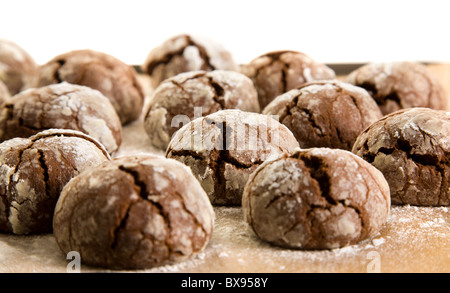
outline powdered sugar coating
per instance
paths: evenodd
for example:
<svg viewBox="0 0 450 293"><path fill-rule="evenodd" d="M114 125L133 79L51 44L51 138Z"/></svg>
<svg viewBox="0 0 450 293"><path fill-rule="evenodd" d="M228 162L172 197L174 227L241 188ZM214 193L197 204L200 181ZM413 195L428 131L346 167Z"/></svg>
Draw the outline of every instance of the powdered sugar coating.
<svg viewBox="0 0 450 293"><path fill-rule="evenodd" d="M426 107L439 110L446 110L448 106L447 96L443 87L439 81L425 65L415 62L408 62L392 62L386 63L382 62L376 63L369 63L351 72L344 80L349 83L365 88L373 97L379 106L384 115L388 114L401 109L416 107Z"/></svg>
<svg viewBox="0 0 450 293"><path fill-rule="evenodd" d="M211 71L194 71L181 73L162 82L155 91L149 104L148 110L144 119L144 125L153 145L158 148L165 150L173 134L182 126L188 123L195 118L208 115L219 110L228 109L238 109L251 112L259 112L259 106L256 91L250 79L244 75L234 71L218 70Z"/></svg>
<svg viewBox="0 0 450 293"><path fill-rule="evenodd" d="M111 154L117 151L121 143L122 137L122 127L117 114L108 99L98 91L88 87L70 84L66 82L47 86L39 88L35 88L24 91L10 99L0 107L0 142L15 137L28 137L40 131L51 128L70 129L78 130L87 134L100 141Z"/></svg>
<svg viewBox="0 0 450 293"><path fill-rule="evenodd" d="M83 171L110 159L109 155L101 144L94 139L78 131L52 129L38 134L29 138L16 138L0 143L0 160L2 164L0 171L0 188L1 192L0 215L0 231L18 234L43 233L52 231L52 219L55 204L64 185L71 179Z"/></svg>
<svg viewBox="0 0 450 293"><path fill-rule="evenodd" d="M300 146L290 131L276 120L267 115L236 110L222 110L212 114L195 119L175 133L166 151L166 157L178 160L191 167L195 176L199 180L213 204L237 205L241 203L242 192L249 175L254 170L264 161L285 153L291 153Z"/></svg>
<svg viewBox="0 0 450 293"><path fill-rule="evenodd" d="M140 116L143 107L144 99L144 93L141 85L137 78L135 70L132 67L118 59L106 53L85 49L87 50L75 50L56 56L39 68L39 74L37 78L37 87L64 82L86 86L100 91L105 97L109 99L123 125L135 120Z"/></svg>
<svg viewBox="0 0 450 293"><path fill-rule="evenodd" d="M317 80L334 79L335 75L334 71L325 65L318 62L302 52L292 51L274 51L262 55L254 59L247 64L243 65L241 71L246 75L253 80L258 93L259 102L262 109L265 107L276 97L307 82Z"/></svg>
<svg viewBox="0 0 450 293"><path fill-rule="evenodd" d="M157 156L145 154L118 157L78 176L65 186L55 209L54 234L60 248L65 252L73 250L79 251L85 263L113 269L130 269L149 268L170 263L175 263L185 260L204 249L211 236L214 224L214 211L205 193L188 168L176 161Z"/></svg>
<svg viewBox="0 0 450 293"><path fill-rule="evenodd" d="M413 108L398 111L387 115L369 127L359 135L353 147L353 152L366 160L382 171L389 183L391 192L392 202L396 204L433 205L450 205L449 181L450 127L450 119L449 112L434 110L427 108Z"/></svg>
<svg viewBox="0 0 450 293"><path fill-rule="evenodd" d="M263 163L252 173L244 190L242 206L245 219L253 230L260 238L273 244L285 247L304 249L326 249L340 247L356 243L375 235L386 221L390 210L390 201L388 185L383 176L378 170L363 160L348 151L324 148L313 148L306 150L300 150L291 156L283 156L277 159Z"/></svg>
<svg viewBox="0 0 450 293"><path fill-rule="evenodd" d="M350 150L357 136L367 127L381 118L382 114L379 108L367 91L359 87L337 80L319 80L304 84L277 97L263 110L263 114L278 116L280 121L290 129L299 142L300 146L304 148L313 147L326 147Z"/></svg>
<svg viewBox="0 0 450 293"><path fill-rule="evenodd" d="M0 81L6 85L10 94L14 95L28 88L35 86L35 80L38 69L38 66L30 54L17 44L11 41L3 39L0 39Z"/></svg>
<svg viewBox="0 0 450 293"><path fill-rule="evenodd" d="M150 75L153 88L155 88L164 80L183 72L202 70L208 71L217 69L224 70L238 71L238 66L234 61L230 52L221 44L207 37L183 34L177 35L165 41L159 46L152 49L149 53L142 67L143 71Z"/></svg>

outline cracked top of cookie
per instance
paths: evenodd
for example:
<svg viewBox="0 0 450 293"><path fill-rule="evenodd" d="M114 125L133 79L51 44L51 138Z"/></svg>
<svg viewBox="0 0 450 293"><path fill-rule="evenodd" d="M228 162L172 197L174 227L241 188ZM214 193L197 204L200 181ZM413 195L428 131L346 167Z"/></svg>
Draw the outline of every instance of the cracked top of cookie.
<svg viewBox="0 0 450 293"><path fill-rule="evenodd" d="M401 109L416 107L425 107L440 110L447 110L447 97L444 89L437 79L433 75L424 64L413 62L392 62L380 63L369 63L360 67L349 74L345 79L345 81L366 89L376 101L384 115L388 114Z"/></svg>
<svg viewBox="0 0 450 293"><path fill-rule="evenodd" d="M15 137L28 137L44 130L52 128L71 129L83 132L93 137L102 143L110 153L114 153L120 145L122 140L122 127L118 116L108 99L98 91L88 87L61 82L62 83L36 88L26 90L16 95L0 106L0 142Z"/></svg>
<svg viewBox="0 0 450 293"><path fill-rule="evenodd" d="M317 80L334 79L335 75L334 71L325 65L314 60L307 55L301 52L285 50L287 51L279 51L269 52L254 59L247 64L243 65L241 69L243 73L252 79L256 87L261 108L263 108L268 104L276 97L307 82Z"/></svg>
<svg viewBox="0 0 450 293"><path fill-rule="evenodd" d="M202 250L211 238L214 224L214 212L203 190L188 168L179 162L154 155L140 154L138 155L118 157L82 174L65 186L55 209L54 232L58 245L66 253L73 250L79 251L85 263L113 269L131 269L148 268L181 261Z"/></svg>
<svg viewBox="0 0 450 293"><path fill-rule="evenodd" d="M90 87L99 91L109 99L123 124L136 120L141 113L144 101L144 93L133 68L116 58L106 53L85 49L87 50L75 50L56 56L45 64L40 66L37 84L39 87L62 82L66 82Z"/></svg>
<svg viewBox="0 0 450 293"><path fill-rule="evenodd" d="M270 115L277 115L280 122L287 126L293 133L302 148L315 147L326 147L350 150L357 136L368 126L382 117L382 113L367 91L356 86L336 80L323 80L310 82L279 96L264 108L263 114Z"/></svg>
<svg viewBox="0 0 450 293"><path fill-rule="evenodd" d="M189 166L202 185L213 204L224 205L240 205L243 190L250 173L265 160L286 153L291 153L298 147L298 143L288 128L269 116L237 110L222 110L204 117L195 119L176 132L167 149L166 156L180 161Z"/></svg>
<svg viewBox="0 0 450 293"><path fill-rule="evenodd" d="M277 155L285 151L291 151L298 147L298 143L293 136L291 132L286 127L270 116L233 109L219 111L209 115L194 120L180 129L175 135L171 141L166 153L174 155L179 151L186 151L191 152L203 157L208 160L214 160L216 153L224 153L238 165L250 166L255 164L259 164L273 155Z"/></svg>
<svg viewBox="0 0 450 293"><path fill-rule="evenodd" d="M215 41L207 38L191 35L183 34L172 37L150 51L142 67L143 72L147 73L151 77L152 85L155 89L163 80L183 72L201 70L209 71L218 69L238 71L238 66L234 61L229 51L225 49L222 45Z"/></svg>
<svg viewBox="0 0 450 293"><path fill-rule="evenodd" d="M352 151L366 160L382 171L390 185L392 201L395 204L433 205L450 205L450 199L450 140L450 113L443 111L426 108L411 108L397 111L386 116L366 129L357 139Z"/></svg>
<svg viewBox="0 0 450 293"><path fill-rule="evenodd" d="M256 91L251 80L244 75L233 71L216 70L212 71L193 71L179 74L166 80L159 85L152 96L147 113L145 117L144 126L154 145L165 150L172 136L179 128L193 119L203 116L225 109L238 109L251 112L259 112L259 106Z"/></svg>
<svg viewBox="0 0 450 293"><path fill-rule="evenodd" d="M245 218L257 235L264 240L284 247L306 249L326 249L340 247L353 244L376 234L386 220L390 209L389 187L381 172L357 156L347 151L337 149L321 148L312 148L305 150L299 150L294 154L267 161L258 167L251 175L245 188L243 198L243 210Z"/></svg>
<svg viewBox="0 0 450 293"><path fill-rule="evenodd" d="M39 133L29 138L14 138L0 143L0 159L1 163L0 174L0 230L17 234L44 233L52 231L51 223L55 204L64 185L72 178L87 169L110 159L108 152L100 143L91 137L81 132L72 130L51 129Z"/></svg>
<svg viewBox="0 0 450 293"><path fill-rule="evenodd" d="M30 54L17 44L8 40L0 39L0 81L4 82L7 87L10 94L14 95L26 89L34 86L36 75L38 70L38 66Z"/></svg>

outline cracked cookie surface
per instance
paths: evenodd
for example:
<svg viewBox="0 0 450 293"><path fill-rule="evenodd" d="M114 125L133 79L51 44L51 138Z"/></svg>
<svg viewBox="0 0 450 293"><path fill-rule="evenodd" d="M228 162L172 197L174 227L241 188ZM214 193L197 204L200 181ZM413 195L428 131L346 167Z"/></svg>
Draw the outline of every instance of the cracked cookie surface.
<svg viewBox="0 0 450 293"><path fill-rule="evenodd" d="M16 138L0 143L0 159L1 163L0 172L0 231L17 234L47 233L52 231L52 221L54 209L61 190L68 181L83 171L110 159L109 155L102 145L94 139L78 131L69 130L51 129L37 134L29 138Z"/></svg>
<svg viewBox="0 0 450 293"><path fill-rule="evenodd" d="M182 261L203 249L211 238L214 224L214 211L203 189L187 167L176 161L152 155L142 154L138 155L118 157L78 176L65 186L56 207L53 227L57 243L64 252L79 251L83 263L114 269L136 269L149 268Z"/></svg>
<svg viewBox="0 0 450 293"><path fill-rule="evenodd" d="M266 241L278 246L300 249L328 249L340 247L357 243L376 234L387 219L390 207L389 187L381 172L359 157L345 150L322 148L312 148L307 150L300 150L290 156L286 155L276 159L265 162L252 173L244 190L242 206L245 219L257 236Z"/></svg>
<svg viewBox="0 0 450 293"><path fill-rule="evenodd" d="M276 97L307 82L318 80L334 79L336 77L334 71L325 65L317 62L302 52L292 51L276 51L269 52L254 59L247 64L243 65L241 69L242 73L252 79L256 88L261 109L265 107Z"/></svg>
<svg viewBox="0 0 450 293"><path fill-rule="evenodd" d="M105 53L92 50L75 50L56 56L45 64L40 66L37 81L37 87L64 82L86 86L100 91L103 95L109 99L119 117L122 124L126 124L139 118L143 108L144 100L144 93L133 68L116 58Z"/></svg>
<svg viewBox="0 0 450 293"><path fill-rule="evenodd" d="M164 80L168 78L184 72L202 70L206 71L217 70L227 70L238 71L238 66L234 61L230 52L220 44L213 40L207 38L191 35L183 34L172 37L150 51L142 67L142 71L150 76L153 88L155 88Z"/></svg>
<svg viewBox="0 0 450 293"><path fill-rule="evenodd" d="M108 99L98 91L85 86L81 86L62 82L62 83L26 90L15 96L0 106L0 141L4 141L15 137L28 137L46 129L54 128L78 130L91 136L99 141L103 144L110 154L116 152L120 145L122 140L122 126L116 112Z"/></svg>
<svg viewBox="0 0 450 293"><path fill-rule="evenodd" d="M310 82L277 97L263 110L263 114L270 115L278 115L279 121L288 127L293 133L302 148L317 147L323 147L338 148L350 151L358 135L368 126L382 117L382 113L370 95L364 90L356 86L335 80Z"/></svg>
<svg viewBox="0 0 450 293"><path fill-rule="evenodd" d="M384 115L394 112L401 109L416 107L425 107L440 110L446 110L448 106L447 95L443 87L424 64L413 62L397 62L383 63L369 63L360 67L349 74L343 81L359 86L367 90L376 101Z"/></svg>
<svg viewBox="0 0 450 293"><path fill-rule="evenodd" d="M383 173L390 186L391 200L393 204L405 204L431 206L450 205L450 144L449 140L450 134L450 116L449 112L425 108L402 109L386 116L366 129L356 140L352 152L369 162Z"/></svg>
<svg viewBox="0 0 450 293"><path fill-rule="evenodd" d="M192 169L193 173L199 181L213 204L222 205L240 205L243 189L250 173L256 169L261 163L271 157L287 153L292 153L299 145L292 133L283 125L274 119L267 115L236 110L222 110L204 117L198 118L183 127L175 134L166 151L166 157L172 158L184 163Z"/></svg>
<svg viewBox="0 0 450 293"><path fill-rule="evenodd" d="M38 66L33 58L30 54L17 44L8 40L0 39L0 79L7 87L10 94L14 95L28 88L35 86L35 81L38 69Z"/></svg>
<svg viewBox="0 0 450 293"><path fill-rule="evenodd" d="M160 149L166 150L170 140L175 132L185 124L196 118L207 115L220 110L227 109L238 109L251 112L260 112L256 91L251 80L244 75L234 71L216 70L213 71L193 71L179 74L166 80L159 85L155 91L149 104L148 110L144 119L144 126L152 144Z"/></svg>

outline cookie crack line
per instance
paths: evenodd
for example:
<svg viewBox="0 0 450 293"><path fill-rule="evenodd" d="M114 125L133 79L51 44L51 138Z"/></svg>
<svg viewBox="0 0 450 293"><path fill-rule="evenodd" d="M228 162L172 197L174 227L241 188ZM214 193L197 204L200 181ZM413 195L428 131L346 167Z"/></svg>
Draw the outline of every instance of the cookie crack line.
<svg viewBox="0 0 450 293"><path fill-rule="evenodd" d="M133 170L127 168L122 165L120 166L119 165L119 170L120 170L128 174L133 178L135 187L136 186L139 187L139 196L143 199L147 200L148 199L147 188L145 182L139 180L139 173Z"/></svg>
<svg viewBox="0 0 450 293"><path fill-rule="evenodd" d="M377 155L377 154L381 153L387 156L391 155L396 151L400 153L405 155L405 159L412 161L416 165L425 167L429 167L433 169L439 173L441 182L440 184L439 197L438 201L442 200L446 193L445 186L445 168L443 165L447 164L450 161L448 159L449 153L444 151L444 155L442 160L439 156L428 153L424 154L418 154L413 152L413 148L408 140L400 138L396 141L395 145L390 148L388 147L380 147L376 153L369 152L368 144L366 140L364 145L362 157L370 163L373 163ZM402 199L401 194L404 194L409 187L416 184L410 183L408 179L407 182L403 187L400 194L397 195L402 203L406 202ZM424 139L427 137L425 132L419 128L419 132L420 131Z"/></svg>
<svg viewBox="0 0 450 293"><path fill-rule="evenodd" d="M49 181L49 171L45 161L45 154L43 150L39 149L38 148L39 159L38 157L39 164L43 172L43 178L45 189L47 196L50 196L51 194L50 186Z"/></svg>
<svg viewBox="0 0 450 293"><path fill-rule="evenodd" d="M171 61L174 57L182 55L183 52L188 45L185 46L178 50L167 54L161 59L152 61L147 65L147 69L146 69L148 74L151 75L153 72L158 66L167 64L171 62Z"/></svg>
<svg viewBox="0 0 450 293"><path fill-rule="evenodd" d="M176 192L175 191L175 195L179 197L181 203L184 211L186 211L192 218L196 226L200 227L205 236L205 238L208 234L204 226L200 223L195 214L188 209L184 200L184 199L180 193ZM192 251L196 251L194 248L194 244L191 240L191 245Z"/></svg>
<svg viewBox="0 0 450 293"><path fill-rule="evenodd" d="M225 102L223 98L225 91L223 87L212 78L214 77L208 76L209 84L213 90L214 94L213 100L222 108L220 109L226 109Z"/></svg>
<svg viewBox="0 0 450 293"><path fill-rule="evenodd" d="M283 63L285 62L280 61L280 58L283 54L288 53L290 52L288 51L279 51L277 52L273 52L269 54L264 55L257 58L257 59L266 57L270 59L269 63L256 68L255 69L254 79L257 80L261 71L268 67L270 67L272 66L274 62L279 61Z"/></svg>
<svg viewBox="0 0 450 293"><path fill-rule="evenodd" d="M174 253L173 248L170 244L169 238L172 230L170 218L168 214L164 211L164 207L158 202L148 197L149 192L147 191L147 187L145 182L139 180L139 173L135 171L125 167L124 165L119 166L119 170L129 175L133 178L135 186L139 187L139 196L144 200L150 203L154 207L158 210L158 214L162 216L164 220L167 225L169 231L166 235L165 244L169 251L169 255Z"/></svg>
<svg viewBox="0 0 450 293"><path fill-rule="evenodd" d="M211 70L215 70L215 67L210 63L210 59L205 48L192 40L190 36L186 35L182 37L184 37L186 41L186 45L181 48L177 50L167 54L162 58L158 60L155 60L151 62L147 65L147 73L151 75L156 68L158 66L170 63L173 58L177 56L181 56L186 48L190 46L193 46L197 48L199 52L200 57L204 62L205 63L207 68Z"/></svg>
<svg viewBox="0 0 450 293"><path fill-rule="evenodd" d="M408 140L402 139L398 139L393 147L380 147L376 153L370 152L367 145L367 140L364 147L368 151L362 155L370 162L373 162L377 154L378 153L382 153L387 156L393 154L396 150L405 154L407 159L412 160L415 164L419 164L423 166L441 167L442 163L448 163L449 161L448 159L444 161L437 156L432 154L420 154L412 153L413 148ZM449 154L445 152L445 158L447 158Z"/></svg>
<svg viewBox="0 0 450 293"><path fill-rule="evenodd" d="M202 59L205 63L208 69L209 68L210 70L214 70L217 68L211 64L209 56L205 47L201 45L196 42L194 42L190 36L186 36L188 37L188 45L195 46L199 50L199 54Z"/></svg>
<svg viewBox="0 0 450 293"><path fill-rule="evenodd" d="M119 231L126 228L126 223L129 216L129 212L131 208L132 204L133 203L129 203L129 204L126 211L124 216L119 223L119 224L115 229L114 227L113 236L112 242L110 246L112 250L115 250L116 246L117 248Z"/></svg>
<svg viewBox="0 0 450 293"><path fill-rule="evenodd" d="M27 150L33 147L33 143L30 143L28 146L23 149L20 149L17 156L18 157L18 161L10 175L6 193L5 196L2 196L2 199L5 205L6 202L5 209L5 215L8 220L11 213L9 209L14 208L17 210L12 204L12 201L17 202L19 205L22 204L16 201L15 196L16 190L14 185L15 185L13 178L16 174L18 171L18 169L22 162L23 157L23 153ZM8 201L8 195L7 197L8 191L11 197L11 201Z"/></svg>
<svg viewBox="0 0 450 293"><path fill-rule="evenodd" d="M378 105L381 105L382 101L378 96L378 90L375 85L375 84L372 83L367 81L363 81L362 83L357 83L356 85L364 89L371 95Z"/></svg>
<svg viewBox="0 0 450 293"><path fill-rule="evenodd" d="M324 136L325 136L324 132L321 127L317 124L314 118L314 117L313 113L310 110L306 108L302 108L302 109L305 114L307 119L311 126L319 131L319 133L318 134L323 137Z"/></svg>
<svg viewBox="0 0 450 293"><path fill-rule="evenodd" d="M301 156L300 160L301 159L309 170L310 177L319 185L320 190L320 194L323 199L325 199L328 204L333 206L339 203L331 196L330 191L330 178L326 171L320 169L325 164L321 158L313 156L309 157L305 156Z"/></svg>

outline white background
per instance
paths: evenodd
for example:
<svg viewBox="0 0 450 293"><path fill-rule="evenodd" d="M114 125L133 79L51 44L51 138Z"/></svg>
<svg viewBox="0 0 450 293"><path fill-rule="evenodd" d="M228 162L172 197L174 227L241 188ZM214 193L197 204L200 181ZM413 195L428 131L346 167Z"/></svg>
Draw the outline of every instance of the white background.
<svg viewBox="0 0 450 293"><path fill-rule="evenodd" d="M268 1L235 0L219 1L155 1L131 0L123 1L87 0L67 1L45 0L28 1L22 0L6 1L0 0L0 38L12 40L31 54L37 62L42 64L59 54L75 49L89 48L110 54L129 64L142 64L150 50L172 36L181 33L187 33L209 37L224 45L231 52L238 63L244 63L268 51L285 49L302 51L321 63L349 63L356 62L408 60L450 62L450 10L446 0L406 1L397 0L361 1L352 0L342 1L290 1L286 0Z"/></svg>

